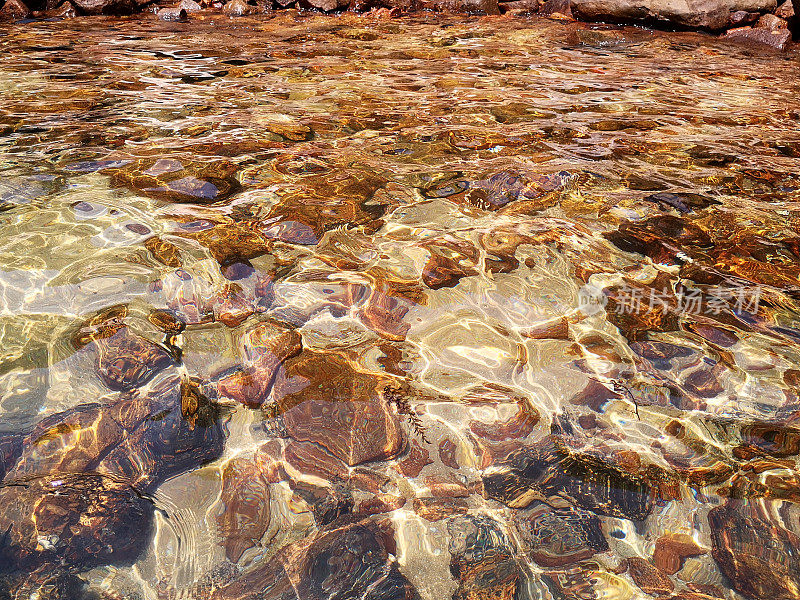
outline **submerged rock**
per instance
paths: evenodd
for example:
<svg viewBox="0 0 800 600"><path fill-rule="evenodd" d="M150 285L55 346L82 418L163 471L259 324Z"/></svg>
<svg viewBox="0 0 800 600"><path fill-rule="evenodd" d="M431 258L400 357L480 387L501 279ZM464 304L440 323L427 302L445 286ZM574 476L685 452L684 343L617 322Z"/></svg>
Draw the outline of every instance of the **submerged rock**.
<svg viewBox="0 0 800 600"><path fill-rule="evenodd" d="M535 500L549 501L553 496L568 501L595 513L639 521L644 519L651 513L654 502L654 493L646 477L634 475L593 455L570 452L551 437L535 445L527 446L513 452L504 460L490 467L485 471L483 481L486 496L499 501L513 508L526 507Z"/></svg>
<svg viewBox="0 0 800 600"><path fill-rule="evenodd" d="M232 562L238 562L247 550L257 545L268 528L271 520L269 483L261 464L256 460L237 459L229 462L222 471L221 511L217 518L219 534L223 541L226 557Z"/></svg>
<svg viewBox="0 0 800 600"><path fill-rule="evenodd" d="M114 166L103 171L111 176L114 183L150 197L168 202L202 204L209 204L223 200L238 191L241 187L235 176L237 165L224 160L209 162L192 162L163 158L161 159L144 159L128 162L121 166ZM177 9L179 14L182 9Z"/></svg>
<svg viewBox="0 0 800 600"><path fill-rule="evenodd" d="M296 331L273 327L263 324L250 330L243 336L241 344L245 367L219 380L218 389L220 394L252 408L260 406L265 402L276 378L278 371L286 360L299 354L302 349L302 338Z"/></svg>
<svg viewBox="0 0 800 600"><path fill-rule="evenodd" d="M364 519L348 515L334 521L310 538L284 548L275 557L214 592L211 600L258 600L264 598L287 600L348 600L355 597L364 600L415 600L419 597L413 587L399 571L394 555L395 549L394 535L389 521L372 518Z"/></svg>
<svg viewBox="0 0 800 600"><path fill-rule="evenodd" d="M524 546L523 550L535 563L546 567L563 566L584 560L599 552L604 552L609 548L602 531L601 524L597 516L590 512L576 508L566 509L553 509L544 505L534 508L530 513L520 513L516 520L517 529Z"/></svg>
<svg viewBox="0 0 800 600"><path fill-rule="evenodd" d="M82 571L98 565L133 561L143 549L151 534L153 504L130 484L112 477L91 473L65 473L0 483L0 501L4 509L0 513L0 531L4 531L0 548L0 574L26 572L46 566L55 567L65 565L71 570Z"/></svg>
<svg viewBox="0 0 800 600"><path fill-rule="evenodd" d="M514 600L517 596L517 590L523 572L519 563L515 560L513 547L500 523L488 517L465 516L449 521L447 525L451 538L449 549L451 556L450 571L459 584L452 600L483 600L489 598L496 600Z"/></svg>
<svg viewBox="0 0 800 600"><path fill-rule="evenodd" d="M735 590L754 600L770 598L777 600L800 600L800 586L797 581L800 570L800 514L795 504L766 500L729 500L723 505L711 510L707 518L711 529L712 556Z"/></svg>
<svg viewBox="0 0 800 600"><path fill-rule="evenodd" d="M7 20L14 20L28 18L31 14L31 12L27 5L21 0L6 0L0 9L0 21Z"/></svg>
<svg viewBox="0 0 800 600"><path fill-rule="evenodd" d="M276 380L274 394L289 435L296 440L318 443L333 455L351 466L374 460L382 460L393 457L402 451L406 443L406 437L398 417L383 398L383 389L391 382L386 376L359 371L345 356L308 351L286 363L286 373Z"/></svg>

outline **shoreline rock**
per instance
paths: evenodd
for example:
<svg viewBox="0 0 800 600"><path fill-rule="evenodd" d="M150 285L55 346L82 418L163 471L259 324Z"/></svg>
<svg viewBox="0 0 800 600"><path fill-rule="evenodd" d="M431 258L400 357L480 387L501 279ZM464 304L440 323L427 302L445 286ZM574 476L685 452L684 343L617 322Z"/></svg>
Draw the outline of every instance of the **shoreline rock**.
<svg viewBox="0 0 800 600"><path fill-rule="evenodd" d="M230 18L248 15L268 14L275 10L307 10L333 14L347 12L367 14L379 18L395 18L402 14L429 13L465 14L472 16L524 16L537 15L555 20L626 25L641 25L658 29L696 30L720 34L724 39L751 45L785 50L795 34L800 31L800 0L620 0L223 0L215 2L185 0L164 5L158 0L29 0L0 0L0 22L22 20L29 18L64 18L88 15L128 15L148 10L164 21L188 21L191 14L220 13Z"/></svg>

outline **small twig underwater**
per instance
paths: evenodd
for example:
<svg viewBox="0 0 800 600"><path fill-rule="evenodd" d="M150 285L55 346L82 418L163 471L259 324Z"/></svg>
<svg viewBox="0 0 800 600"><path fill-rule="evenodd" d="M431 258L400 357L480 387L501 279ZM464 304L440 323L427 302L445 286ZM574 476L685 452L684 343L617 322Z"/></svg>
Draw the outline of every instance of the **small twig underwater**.
<svg viewBox="0 0 800 600"><path fill-rule="evenodd" d="M387 403L395 405L400 414L405 415L414 432L424 443L429 444L430 442L425 435L425 428L421 420L409 403L408 398L398 390L387 385L383 390L385 399Z"/></svg>

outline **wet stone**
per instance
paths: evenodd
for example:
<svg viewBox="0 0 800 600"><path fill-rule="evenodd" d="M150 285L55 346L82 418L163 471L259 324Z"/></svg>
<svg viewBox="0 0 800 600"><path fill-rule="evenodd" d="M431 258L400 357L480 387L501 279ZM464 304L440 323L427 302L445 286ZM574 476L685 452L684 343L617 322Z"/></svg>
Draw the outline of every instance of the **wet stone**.
<svg viewBox="0 0 800 600"><path fill-rule="evenodd" d="M181 379L167 378L145 396L127 395L102 403L86 404L45 418L26 435L19 460L6 476L5 481L64 472L96 471L126 481L144 491L151 491L167 478L195 467L220 455L224 441L220 422L221 416L214 406L197 407L198 412L205 413L204 418L187 418L183 412Z"/></svg>
<svg viewBox="0 0 800 600"><path fill-rule="evenodd" d="M608 551L608 545L603 534L600 521L593 513L576 508L566 509L552 509L541 504L529 512L517 514L516 524L519 535L524 544L524 552L537 564L547 567L562 566L575 563L589 558L599 552Z"/></svg>
<svg viewBox="0 0 800 600"><path fill-rule="evenodd" d="M127 329L123 329L106 339L100 339L95 342L97 354L97 371L100 378L111 390L126 391L139 387L151 380L157 373L173 364L173 358L161 347L141 337L131 333Z"/></svg>
<svg viewBox="0 0 800 600"><path fill-rule="evenodd" d="M247 550L257 545L269 526L271 516L269 483L259 462L255 459L236 459L229 462L222 471L221 508L216 520L227 558L232 562L238 562Z"/></svg>
<svg viewBox="0 0 800 600"><path fill-rule="evenodd" d="M596 456L566 451L557 440L546 439L538 444L524 447L511 453L506 459L488 468L484 473L483 481L486 497L499 501L513 508L526 507L535 500L546 500L554 495L595 513L639 521L645 519L653 509L653 492L646 478L628 473Z"/></svg>
<svg viewBox="0 0 800 600"><path fill-rule="evenodd" d="M365 600L414 600L417 596L413 587L399 571L394 555L395 549L394 534L388 521L372 518L362 519L351 515L335 520L310 538L284 548L272 559L218 590L212 596L212 600L257 600L263 598L279 598L283 600L345 600L351 598L361 598Z"/></svg>
<svg viewBox="0 0 800 600"><path fill-rule="evenodd" d="M111 477L94 474L67 473L0 483L0 500L4 508L0 517L0 528L4 532L3 546L0 550L0 573L24 572L46 566L56 567L65 564L75 570L85 570L97 565L132 562L143 549L151 534L153 505L151 501L126 482Z"/></svg>
<svg viewBox="0 0 800 600"><path fill-rule="evenodd" d="M222 160L199 163L186 162L175 159L140 159L121 166L107 169L102 172L110 175L114 183L150 197L167 202L199 204L208 204L224 200L239 190L241 186L235 176L237 169L235 164ZM165 10L176 10L179 18L181 9L161 9Z"/></svg>
<svg viewBox="0 0 800 600"><path fill-rule="evenodd" d="M723 505L712 509L707 517L711 531L712 556L735 590L753 600L765 598L779 598L783 600L796 600L800 598L797 575L800 571L800 555L797 550L800 545L800 517L795 504L766 500L729 500Z"/></svg>
<svg viewBox="0 0 800 600"><path fill-rule="evenodd" d="M674 584L670 578L656 568L652 563L645 559L640 557L634 557L626 559L629 574L639 588L645 593L656 596L662 596L667 595L672 592L674 588Z"/></svg>
<svg viewBox="0 0 800 600"><path fill-rule="evenodd" d="M286 363L286 373L276 380L274 394L289 434L294 440L318 443L329 452L351 466L374 460L383 460L397 455L405 447L406 437L398 417L383 398L382 391L390 381L384 376L360 371L343 356L306 351L300 356Z"/></svg>
<svg viewBox="0 0 800 600"><path fill-rule="evenodd" d="M415 513L424 519L433 522L442 520L455 515L466 514L469 505L466 500L459 498L448 498L420 497L414 499L412 506Z"/></svg>
<svg viewBox="0 0 800 600"><path fill-rule="evenodd" d="M523 570L514 558L513 546L500 523L488 517L478 517L466 516L450 520L447 525L451 538L449 549L451 556L450 571L459 584L452 600L515 600Z"/></svg>
<svg viewBox="0 0 800 600"><path fill-rule="evenodd" d="M687 534L669 534L661 537L656 541L653 557L653 562L656 568L669 575L673 575L682 569L686 558L700 556L706 553L706 550L702 548L696 543L692 537Z"/></svg>
<svg viewBox="0 0 800 600"><path fill-rule="evenodd" d="M244 368L222 378L218 383L217 388L220 395L252 408L260 407L267 399L277 375L286 360L299 354L302 349L302 338L296 331L261 324L248 331L242 338L241 345L244 362Z"/></svg>

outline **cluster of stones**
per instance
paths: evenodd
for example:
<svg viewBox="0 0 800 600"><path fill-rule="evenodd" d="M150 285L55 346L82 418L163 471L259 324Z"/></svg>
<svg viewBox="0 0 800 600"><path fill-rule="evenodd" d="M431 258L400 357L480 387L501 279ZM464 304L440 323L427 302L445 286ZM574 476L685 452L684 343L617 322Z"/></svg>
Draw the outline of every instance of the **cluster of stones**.
<svg viewBox="0 0 800 600"><path fill-rule="evenodd" d="M90 358L108 396L47 417L28 431L0 438L0 499L8 509L0 516L2 576L31 579L78 573L97 565L135 561L151 534L154 491L168 478L222 457L225 410L260 410L267 440L252 453L224 461L218 530L227 560L239 568L206 588L211 599L330 598L412 599L418 594L398 558L396 523L409 515L446 526L453 599L517 598L529 581L538 580L565 596L584 593L604 578L632 582L648 595L676 600L723 598L715 585L689 584L678 576L690 559L710 556L737 591L750 598L797 599L798 545L797 482L792 459L800 452L800 435L794 425L766 422L727 424L739 441L729 456L709 448L706 439L671 420L656 451L663 461L646 465L634 451L619 451L620 433L602 421L603 406L632 399L644 408L660 399L605 385L596 377L568 404L578 415L541 415L526 398L489 386L447 400L455 407L504 407L504 418L466 421L465 432L435 432L435 420L425 415L426 398L402 365L413 310L435 293L479 274L510 273L520 268L519 250L555 248L574 259L576 277L585 281L610 270L607 255L643 257L679 272L681 286L742 282L792 290L800 274L800 244L795 237L762 239L731 218L711 213L714 197L678 192L640 194L654 214L636 221L621 220L601 245L578 220L535 216L562 203L570 189L591 174L505 170L470 176L458 172L417 177L414 184L421 201L442 202L466 215L496 215L500 221L466 239L444 233L416 243L418 272L400 275L379 264L370 245L336 247L337 228L376 232L396 200L384 193L389 179L369 168L286 154L269 166L292 182L264 215L238 205L221 216L183 218L177 208L172 241L134 223L144 248L166 273L148 288L154 308L146 318L164 340L149 339L133 328L128 307L108 308L75 329L74 350ZM631 272L622 284L606 285L607 318L629 342L633 367L669 391L666 410L704 410L725 390L722 372L736 361L730 350L744 331L787 340L763 311L747 315L729 309L678 318L678 284L662 272L650 281ZM106 173L112 183L176 207L226 202L240 187L235 165L228 162L185 163L171 159L124 159L72 167ZM615 558L612 549L620 520L633 529L656 519L664 503L680 500L683 488L723 498L707 515L709 544L701 545L690 530L658 532L651 551ZM237 331L237 363L201 379L182 375L181 334L212 323ZM248 551L261 542L270 523L275 487L284 482L313 515L316 529L304 539L286 544L267 560L250 564ZM365 365L345 342L333 349L311 343L313 320L327 316L350 320L380 352L381 370ZM572 341L571 317L559 317L519 331L522 338L545 341ZM589 355L624 363L601 339L582 338L574 347L577 367L593 377ZM184 265L179 240L206 249L214 264L209 275ZM713 349L717 362L689 347L653 339L653 334L681 332ZM309 126L272 126L276 147L314 135ZM314 270L293 272L286 266L313 247ZM727 183L733 189L778 174L744 173ZM494 147L494 140L455 139L450 147ZM637 310L616 311L632 288L639 289ZM275 257L273 272L253 266L265 254ZM787 390L796 388L800 373L785 371ZM787 391L785 414L796 412L797 398ZM657 290L661 303L648 305L649 291Z"/></svg>
<svg viewBox="0 0 800 600"><path fill-rule="evenodd" d="M373 10L377 15L390 17L413 11L457 12L486 15L515 14L537 14L568 20L574 18L590 22L643 23L656 26L681 27L724 33L725 38L733 41L784 49L790 41L797 22L798 0L692 0L649 0L634 2L627 0L199 0L182 0L176 6L163 6L156 0L0 0L0 20L12 20L28 18L60 18L98 14L128 14L150 9L165 21L186 21L192 14L219 11L231 17L270 12L275 9L290 8L312 9L327 12L348 10L360 13Z"/></svg>

